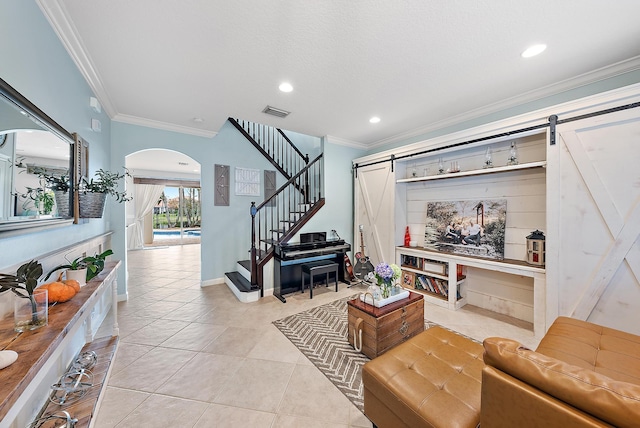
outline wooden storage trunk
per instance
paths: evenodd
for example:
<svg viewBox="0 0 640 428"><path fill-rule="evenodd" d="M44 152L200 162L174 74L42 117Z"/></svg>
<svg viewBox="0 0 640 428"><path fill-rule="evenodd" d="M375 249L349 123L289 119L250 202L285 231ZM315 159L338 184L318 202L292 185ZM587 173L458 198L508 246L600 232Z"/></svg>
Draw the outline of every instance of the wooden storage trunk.
<svg viewBox="0 0 640 428"><path fill-rule="evenodd" d="M400 343L410 338L424 330L424 304L423 295L411 291L409 297L379 308L363 302L358 298L348 302L348 339L350 344L356 348L354 344L354 330L356 334L356 339L359 345L359 336L356 327L360 322L362 327L362 352L370 358L375 358Z"/></svg>

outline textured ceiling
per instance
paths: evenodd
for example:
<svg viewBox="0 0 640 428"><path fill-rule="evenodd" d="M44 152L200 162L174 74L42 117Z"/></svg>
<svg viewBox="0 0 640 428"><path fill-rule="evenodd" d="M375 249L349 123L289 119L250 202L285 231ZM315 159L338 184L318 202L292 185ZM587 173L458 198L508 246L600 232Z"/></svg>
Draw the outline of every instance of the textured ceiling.
<svg viewBox="0 0 640 428"><path fill-rule="evenodd" d="M527 1L499 0L357 0L237 1L199 0L38 0L41 7L112 119L201 135L213 135L230 115L315 136L329 135L343 141L371 147L549 95L640 66L640 1L636 0L549 0ZM548 49L538 57L523 60L519 54L533 43L547 43ZM285 120L260 113L267 104L293 112ZM277 89L281 81L290 81L295 90L287 95ZM375 126L367 122L375 114L383 119ZM196 117L203 118L202 124L192 121Z"/></svg>

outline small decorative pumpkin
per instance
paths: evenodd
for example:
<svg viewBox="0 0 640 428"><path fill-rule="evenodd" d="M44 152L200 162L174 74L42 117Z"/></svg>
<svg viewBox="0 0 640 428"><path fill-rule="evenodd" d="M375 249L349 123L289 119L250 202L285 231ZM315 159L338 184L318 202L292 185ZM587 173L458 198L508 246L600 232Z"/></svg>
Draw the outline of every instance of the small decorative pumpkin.
<svg viewBox="0 0 640 428"><path fill-rule="evenodd" d="M76 280L70 279L66 279L68 280L58 281L72 287L77 292L75 293L79 292L81 287L80 286L79 282Z"/></svg>
<svg viewBox="0 0 640 428"><path fill-rule="evenodd" d="M69 280L61 281L61 274L58 280L54 282L50 283L44 284L39 288L48 290L48 303L52 303L56 302L60 303L65 302L71 299L79 291L80 287L78 282L74 280Z"/></svg>

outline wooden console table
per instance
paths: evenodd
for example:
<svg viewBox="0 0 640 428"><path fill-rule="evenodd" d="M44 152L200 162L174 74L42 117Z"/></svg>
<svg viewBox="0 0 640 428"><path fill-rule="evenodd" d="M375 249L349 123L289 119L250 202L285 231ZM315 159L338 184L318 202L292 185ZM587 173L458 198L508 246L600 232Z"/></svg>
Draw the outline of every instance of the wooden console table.
<svg viewBox="0 0 640 428"><path fill-rule="evenodd" d="M117 320L117 271L120 261L107 262L102 273L88 283L68 302L49 306L48 325L32 331L18 333L13 330L13 314L0 321L0 350L10 349L18 352L18 361L0 371L0 428L24 427L31 423L48 399L51 385L57 382L68 366L85 344L92 341L96 331L111 307L114 315L113 336L119 335Z"/></svg>

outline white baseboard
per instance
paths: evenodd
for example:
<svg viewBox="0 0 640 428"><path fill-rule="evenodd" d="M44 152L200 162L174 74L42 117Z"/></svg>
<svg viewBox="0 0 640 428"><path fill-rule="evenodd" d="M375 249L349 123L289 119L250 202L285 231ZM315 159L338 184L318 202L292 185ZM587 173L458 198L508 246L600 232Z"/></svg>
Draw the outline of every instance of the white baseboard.
<svg viewBox="0 0 640 428"><path fill-rule="evenodd" d="M201 287L205 287L214 285L218 285L225 284L225 278L223 277L219 278L217 278L206 280L201 281Z"/></svg>

